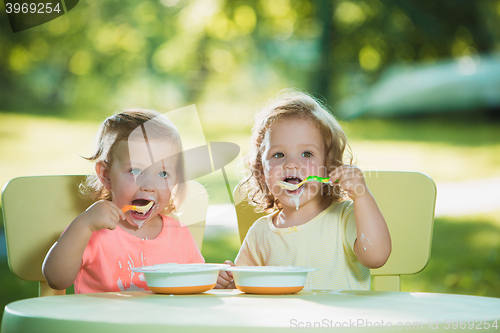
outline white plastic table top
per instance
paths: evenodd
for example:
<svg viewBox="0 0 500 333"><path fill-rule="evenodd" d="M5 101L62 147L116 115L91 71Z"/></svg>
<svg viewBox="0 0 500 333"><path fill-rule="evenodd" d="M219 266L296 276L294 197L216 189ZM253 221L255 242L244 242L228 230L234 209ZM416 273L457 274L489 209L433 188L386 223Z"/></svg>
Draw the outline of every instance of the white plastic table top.
<svg viewBox="0 0 500 333"><path fill-rule="evenodd" d="M160 332L277 332L311 328L317 332L319 328L347 328L354 331L389 329L413 329L421 331L462 331L481 328L485 331L500 332L500 299L487 297L429 293L356 291L305 291L291 295L270 296L243 294L236 290L212 290L202 294L180 296L160 295L149 292L129 292L57 296L27 299L14 302L6 306L1 327L1 333L38 332L64 333L95 332L145 332L149 333Z"/></svg>

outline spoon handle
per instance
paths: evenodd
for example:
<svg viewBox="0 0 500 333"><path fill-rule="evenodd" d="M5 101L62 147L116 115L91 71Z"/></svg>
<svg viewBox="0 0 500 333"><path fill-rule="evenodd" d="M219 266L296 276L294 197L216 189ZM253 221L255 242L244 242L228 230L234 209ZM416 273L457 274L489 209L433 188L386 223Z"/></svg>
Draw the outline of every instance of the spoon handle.
<svg viewBox="0 0 500 333"><path fill-rule="evenodd" d="M124 213L130 210L134 210L138 207L137 206L131 205L127 205L123 207L122 210Z"/></svg>
<svg viewBox="0 0 500 333"><path fill-rule="evenodd" d="M331 183L329 178L328 177L310 176L306 178L306 181L316 181L324 183ZM340 180L338 179L334 182L338 182Z"/></svg>

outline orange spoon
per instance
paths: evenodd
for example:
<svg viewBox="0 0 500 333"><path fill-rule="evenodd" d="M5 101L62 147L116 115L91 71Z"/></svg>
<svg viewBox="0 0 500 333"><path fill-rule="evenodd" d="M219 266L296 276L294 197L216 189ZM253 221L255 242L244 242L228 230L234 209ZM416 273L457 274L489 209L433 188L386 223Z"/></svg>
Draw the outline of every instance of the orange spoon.
<svg viewBox="0 0 500 333"><path fill-rule="evenodd" d="M153 205L153 201L150 201L147 205L143 206L131 205L127 205L122 208L122 210L124 213L130 210L133 210L138 212L143 213L147 212L152 206Z"/></svg>

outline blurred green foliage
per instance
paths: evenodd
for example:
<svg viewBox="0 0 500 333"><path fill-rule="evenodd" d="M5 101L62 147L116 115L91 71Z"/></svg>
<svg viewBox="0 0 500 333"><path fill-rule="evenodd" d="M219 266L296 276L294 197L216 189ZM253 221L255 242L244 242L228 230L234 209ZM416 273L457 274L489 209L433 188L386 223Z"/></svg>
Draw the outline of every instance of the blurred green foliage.
<svg viewBox="0 0 500 333"><path fill-rule="evenodd" d="M201 251L206 263L222 263L227 260L234 261L239 250L240 246L239 235L221 229L220 232L214 233L204 238L203 245Z"/></svg>
<svg viewBox="0 0 500 333"><path fill-rule="evenodd" d="M280 89L293 86L304 88L315 95L325 97L331 105L345 96L358 92L376 80L386 68L395 64L410 65L416 62L433 62L441 58L468 56L497 51L500 46L500 2L496 0L408 0L404 1L392 0L272 0L165 0L155 1L111 0L107 1L85 0L65 15L50 22L13 35L5 19L0 26L0 98L3 111L20 111L57 114L74 117L87 118L116 109L117 105L136 105L172 109L191 103L207 101L242 102L265 99Z"/></svg>

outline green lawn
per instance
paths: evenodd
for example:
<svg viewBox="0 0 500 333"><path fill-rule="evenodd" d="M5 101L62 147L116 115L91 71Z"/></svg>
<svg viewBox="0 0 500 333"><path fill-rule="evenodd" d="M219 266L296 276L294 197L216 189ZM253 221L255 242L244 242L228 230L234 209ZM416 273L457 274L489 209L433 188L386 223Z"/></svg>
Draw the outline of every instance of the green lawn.
<svg viewBox="0 0 500 333"><path fill-rule="evenodd" d="M444 217L435 219L433 234L433 239L430 262L426 268L419 274L402 277L402 291L422 291L500 297L500 257L499 253L500 243L500 210L489 214L473 216L457 217Z"/></svg>

